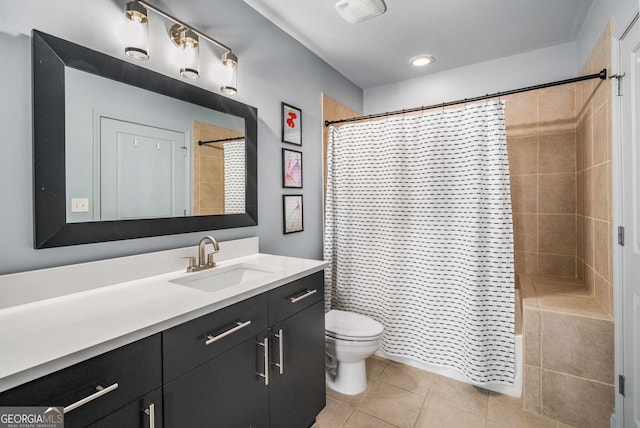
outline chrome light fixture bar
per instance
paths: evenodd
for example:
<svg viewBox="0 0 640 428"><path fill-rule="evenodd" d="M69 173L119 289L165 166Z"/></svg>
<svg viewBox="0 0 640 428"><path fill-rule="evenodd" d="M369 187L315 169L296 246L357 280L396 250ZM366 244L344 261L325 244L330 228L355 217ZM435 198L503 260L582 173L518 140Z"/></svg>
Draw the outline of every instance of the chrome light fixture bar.
<svg viewBox="0 0 640 428"><path fill-rule="evenodd" d="M226 71L220 90L228 94L237 94L237 70L238 60L236 55L232 53L232 49L222 43L144 0L133 0L126 4L125 9L126 21L131 21L135 29L126 33L125 54L135 59L148 59L148 24L147 9L152 11L170 21L175 23L169 31L172 41L183 51L181 56L180 73L185 78L195 79L199 77L198 65L199 55L199 39L205 40L223 50L221 61Z"/></svg>

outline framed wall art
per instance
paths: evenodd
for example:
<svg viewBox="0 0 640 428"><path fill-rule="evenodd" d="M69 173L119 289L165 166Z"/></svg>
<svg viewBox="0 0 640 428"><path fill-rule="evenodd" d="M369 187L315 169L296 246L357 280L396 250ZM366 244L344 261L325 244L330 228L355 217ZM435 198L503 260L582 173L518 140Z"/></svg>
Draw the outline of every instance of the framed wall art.
<svg viewBox="0 0 640 428"><path fill-rule="evenodd" d="M283 214L284 234L286 234L303 231L303 195L283 195Z"/></svg>
<svg viewBox="0 0 640 428"><path fill-rule="evenodd" d="M284 188L303 188L302 173L302 152L301 152L284 148L282 149L283 185Z"/></svg>
<svg viewBox="0 0 640 428"><path fill-rule="evenodd" d="M281 104L282 108L282 121L281 125L282 133L282 142L302 146L302 111L298 108L282 102Z"/></svg>

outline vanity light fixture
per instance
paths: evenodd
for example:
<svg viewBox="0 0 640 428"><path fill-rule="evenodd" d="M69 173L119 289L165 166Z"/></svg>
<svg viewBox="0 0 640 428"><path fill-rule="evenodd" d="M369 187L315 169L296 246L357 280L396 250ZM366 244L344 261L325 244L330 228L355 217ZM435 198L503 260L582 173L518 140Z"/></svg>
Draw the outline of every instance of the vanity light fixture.
<svg viewBox="0 0 640 428"><path fill-rule="evenodd" d="M428 55L423 55L412 58L410 61L411 64L415 66L425 66L430 64L434 62L435 60L434 56Z"/></svg>
<svg viewBox="0 0 640 428"><path fill-rule="evenodd" d="M199 46L201 40L205 40L224 51L221 58L225 71L225 75L222 80L221 91L228 94L237 94L237 73L238 59L229 47L156 7L143 0L133 0L125 5L125 19L127 27L127 33L125 37L125 54L136 59L148 59L148 24L147 11L150 10L174 23L169 31L169 35L171 39L181 51L179 72L184 78L195 79L199 78Z"/></svg>
<svg viewBox="0 0 640 428"><path fill-rule="evenodd" d="M125 54L132 58L140 60L146 60L149 58L148 51L148 21L147 10L136 1L130 1L125 6L125 26L124 30L125 46Z"/></svg>
<svg viewBox="0 0 640 428"><path fill-rule="evenodd" d="M224 82L220 89L223 93L224 92L228 94L233 94L237 93L237 64L238 60L236 55L231 52L225 52L222 56L222 63L225 67L226 74Z"/></svg>
<svg viewBox="0 0 640 428"><path fill-rule="evenodd" d="M181 76L186 78L195 80L199 78L199 40L198 35L191 30L179 24L174 24L170 30L171 37L174 43L181 50L180 55L180 67L179 71Z"/></svg>

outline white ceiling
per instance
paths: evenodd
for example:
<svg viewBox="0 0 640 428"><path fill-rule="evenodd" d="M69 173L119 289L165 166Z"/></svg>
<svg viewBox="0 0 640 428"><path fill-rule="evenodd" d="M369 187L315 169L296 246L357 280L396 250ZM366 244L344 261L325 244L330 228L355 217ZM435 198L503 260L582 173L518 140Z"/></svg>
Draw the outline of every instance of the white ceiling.
<svg viewBox="0 0 640 428"><path fill-rule="evenodd" d="M586 17L593 0L386 0L387 12L373 19L357 24L349 24L339 16L334 7L337 0L243 0L248 4L319 56L360 87L364 89L488 60L575 41ZM419 69L409 64L411 58L421 54L429 54L436 57L436 63Z"/></svg>

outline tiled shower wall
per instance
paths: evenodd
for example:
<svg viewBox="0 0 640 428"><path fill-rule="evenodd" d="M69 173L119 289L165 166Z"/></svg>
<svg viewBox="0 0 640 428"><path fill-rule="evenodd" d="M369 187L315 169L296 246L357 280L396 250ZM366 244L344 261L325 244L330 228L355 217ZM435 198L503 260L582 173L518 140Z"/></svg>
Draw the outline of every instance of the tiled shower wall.
<svg viewBox="0 0 640 428"><path fill-rule="evenodd" d="M593 294L596 300L609 314L613 314L613 258L612 253L614 244L612 212L612 152L611 129L611 94L609 79L605 81L595 80L581 82L577 94L577 226L578 233L577 252L577 275ZM605 68L611 72L611 39L613 22L609 23L602 33L581 74L589 74L596 73Z"/></svg>
<svg viewBox="0 0 640 428"><path fill-rule="evenodd" d="M577 85L571 84L513 95L507 98L506 117L508 147L510 166L514 233L515 273L540 274L569 277L576 277L577 255L577 220L576 128L575 123Z"/></svg>
<svg viewBox="0 0 640 428"><path fill-rule="evenodd" d="M567 277L576 277L583 281L606 312L612 314L613 289L612 266L613 231L612 220L612 188L611 94L609 81L597 79L514 95L507 98L506 119L511 178L514 231L515 273L540 274ZM611 69L610 49L612 26L611 21L602 33L580 75L597 73L604 68Z"/></svg>

